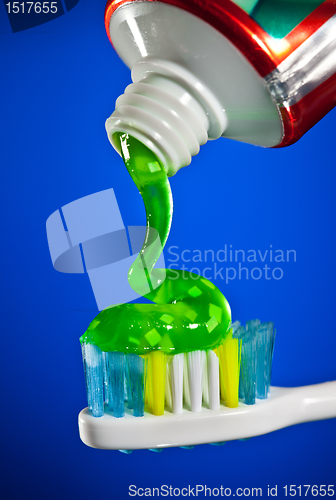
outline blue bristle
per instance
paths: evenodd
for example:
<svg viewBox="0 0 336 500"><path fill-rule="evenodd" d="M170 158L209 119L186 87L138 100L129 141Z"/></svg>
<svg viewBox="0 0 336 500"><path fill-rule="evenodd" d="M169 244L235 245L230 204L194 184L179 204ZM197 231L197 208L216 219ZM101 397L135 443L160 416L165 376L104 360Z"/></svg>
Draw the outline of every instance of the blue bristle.
<svg viewBox="0 0 336 500"><path fill-rule="evenodd" d="M107 365L107 354L106 352L102 352L103 358L103 366L104 386L104 398L105 404L109 406L110 404L110 391L109 387L110 387L108 370Z"/></svg>
<svg viewBox="0 0 336 500"><path fill-rule="evenodd" d="M260 320L256 319L255 320L251 320L246 322L246 331L250 333L253 338L256 334L258 330L258 328L260 324Z"/></svg>
<svg viewBox="0 0 336 500"><path fill-rule="evenodd" d="M256 366L256 337L251 334L251 331L247 331L245 335L242 338L241 370L240 372L241 376L240 385L242 388L242 392L244 396L244 404L251 405L255 404L256 390L256 375L257 371Z"/></svg>
<svg viewBox="0 0 336 500"><path fill-rule="evenodd" d="M238 321L233 322L235 323L231 323L230 327L232 330L232 334L235 334L236 330L241 326L241 323Z"/></svg>
<svg viewBox="0 0 336 500"><path fill-rule="evenodd" d="M110 401L110 409L111 407L111 400L113 404L113 413L115 417L120 418L124 416L125 412L124 396L125 394L125 357L124 353L116 352L107 352L107 369L109 374L110 386L110 391L109 395Z"/></svg>
<svg viewBox="0 0 336 500"><path fill-rule="evenodd" d="M87 390L88 406L94 417L101 417L104 412L104 401L103 378L103 357L102 352L97 346L90 344L82 344L82 352L86 385Z"/></svg>
<svg viewBox="0 0 336 500"><path fill-rule="evenodd" d="M112 390L111 377L111 373L109 359L109 353L107 352L103 352L104 368L104 387L105 409L107 405L109 410L108 411L113 412L113 397Z"/></svg>
<svg viewBox="0 0 336 500"><path fill-rule="evenodd" d="M257 356L257 367L258 365L257 374L257 397L261 399L265 399L267 397L265 379L266 360L267 342L267 329L262 326L258 329L258 336L257 345L258 349Z"/></svg>
<svg viewBox="0 0 336 500"><path fill-rule="evenodd" d="M133 408L133 416L140 417L144 415L144 367L145 363L143 359L139 356L135 354L128 354L126 358L127 360L127 369L129 380L129 385L130 391L129 391L131 403L131 407Z"/></svg>
<svg viewBox="0 0 336 500"><path fill-rule="evenodd" d="M274 350L275 339L276 335L276 331L274 328L274 324L273 322L272 327L273 332L272 339L271 353L270 366L269 384L269 388L270 387L272 375L273 360Z"/></svg>
<svg viewBox="0 0 336 500"><path fill-rule="evenodd" d="M239 388L239 399L242 403L243 402L245 401L244 386L243 388L242 377L242 366L241 364L240 371Z"/></svg>
<svg viewBox="0 0 336 500"><path fill-rule="evenodd" d="M270 386L272 361L273 355L274 343L273 322L260 324L258 319L246 322L246 331L242 326L235 329L232 336L242 340L241 363L239 389L239 400L249 405L255 404L255 398L266 399L268 395Z"/></svg>
<svg viewBox="0 0 336 500"><path fill-rule="evenodd" d="M274 326L272 322L268 323L263 323L258 327L257 338L257 397L261 399L266 399L268 395L270 385L274 340Z"/></svg>
<svg viewBox="0 0 336 500"><path fill-rule="evenodd" d="M233 327L233 338L241 339L245 334L245 328L242 326L238 326L235 330ZM239 323L240 322L235 322L232 326L232 328L234 324Z"/></svg>
<svg viewBox="0 0 336 500"><path fill-rule="evenodd" d="M232 338L242 339L242 338L246 333L245 328L242 326L238 326L233 332L232 336L234 337ZM236 323L238 323L239 322L235 322L232 326Z"/></svg>
<svg viewBox="0 0 336 500"><path fill-rule="evenodd" d="M131 409L132 407L132 401L130 385L130 380L128 371L127 362L125 364L125 369L124 388L124 399L127 404L128 408Z"/></svg>
<svg viewBox="0 0 336 500"><path fill-rule="evenodd" d="M129 364L128 359L129 355L126 356L125 371L125 397L124 395L125 403L127 400L127 405L128 409L132 409L133 407L132 399L131 380L131 376L129 368Z"/></svg>
<svg viewBox="0 0 336 500"><path fill-rule="evenodd" d="M237 338L238 340L242 340L243 336L246 334L244 326L240 326L240 322L236 320L231 326L233 333L233 338ZM243 402L244 402L245 399L244 394L244 389L242 379L242 357L243 353L241 350L241 359L240 370L239 391L239 400Z"/></svg>
<svg viewBox="0 0 336 500"><path fill-rule="evenodd" d="M88 407L89 410L92 411L92 397L91 384L90 379L89 370L87 367L86 354L85 356L86 350L86 345L82 344L81 348L82 352L82 357L84 369L85 382L86 388Z"/></svg>

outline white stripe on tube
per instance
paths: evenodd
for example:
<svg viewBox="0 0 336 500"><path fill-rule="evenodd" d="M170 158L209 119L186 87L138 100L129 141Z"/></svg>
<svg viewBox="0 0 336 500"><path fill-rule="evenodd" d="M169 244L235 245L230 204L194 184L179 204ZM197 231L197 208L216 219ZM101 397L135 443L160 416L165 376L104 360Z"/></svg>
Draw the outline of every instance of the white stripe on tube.
<svg viewBox="0 0 336 500"><path fill-rule="evenodd" d="M178 414L183 412L183 379L184 357L184 353L173 356L173 357L170 363L170 380L172 399L172 409L173 413Z"/></svg>
<svg viewBox="0 0 336 500"><path fill-rule="evenodd" d="M202 351L194 351L188 353L188 366L189 382L191 405L191 412L200 412L202 408L202 382L203 362Z"/></svg>
<svg viewBox="0 0 336 500"><path fill-rule="evenodd" d="M220 397L219 374L219 359L215 353L210 349L207 353L207 366L208 370L209 390L209 406L211 410L218 410L220 407Z"/></svg>

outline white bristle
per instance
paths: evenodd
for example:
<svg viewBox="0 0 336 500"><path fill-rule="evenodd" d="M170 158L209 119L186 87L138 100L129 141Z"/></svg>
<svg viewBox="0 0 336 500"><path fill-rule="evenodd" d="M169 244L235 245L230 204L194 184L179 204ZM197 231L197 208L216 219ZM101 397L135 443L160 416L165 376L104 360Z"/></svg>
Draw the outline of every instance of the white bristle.
<svg viewBox="0 0 336 500"><path fill-rule="evenodd" d="M189 384L191 404L191 412L200 412L202 409L202 382L203 362L202 351L188 352L188 366Z"/></svg>
<svg viewBox="0 0 336 500"><path fill-rule="evenodd" d="M207 352L205 351L201 351L203 360L202 362L203 370L202 392L203 400L203 405L208 407L209 405L209 386L208 371Z"/></svg>
<svg viewBox="0 0 336 500"><path fill-rule="evenodd" d="M172 395L171 373L172 369L172 361L171 359L167 361L166 370L165 391L165 404L169 410L170 411L172 411L173 404Z"/></svg>
<svg viewBox="0 0 336 500"><path fill-rule="evenodd" d="M185 405L190 408L191 404L190 394L189 383L188 362L188 354L186 353L184 354L183 369L183 397Z"/></svg>
<svg viewBox="0 0 336 500"><path fill-rule="evenodd" d="M209 406L211 410L218 410L220 407L220 396L219 373L219 359L213 351L209 350L207 353L207 370L209 385Z"/></svg>
<svg viewBox="0 0 336 500"><path fill-rule="evenodd" d="M173 413L177 414L182 413L183 409L183 385L184 357L183 353L174 356L169 366L170 372L170 382L172 398L172 409Z"/></svg>

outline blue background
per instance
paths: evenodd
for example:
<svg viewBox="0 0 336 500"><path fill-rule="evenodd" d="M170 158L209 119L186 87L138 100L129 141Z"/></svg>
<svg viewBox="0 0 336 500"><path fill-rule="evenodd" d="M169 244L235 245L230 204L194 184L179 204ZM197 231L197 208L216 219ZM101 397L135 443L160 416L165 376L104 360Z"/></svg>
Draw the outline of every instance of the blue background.
<svg viewBox="0 0 336 500"><path fill-rule="evenodd" d="M119 158L108 142L104 127L105 120L113 110L115 100L130 81L130 73L113 51L104 30L104 0L81 0L74 10L49 23L14 35L11 31L4 5L0 3L1 77L1 252L2 285L1 300L1 408L2 494L5 499L51 499L128 498L128 485L151 487L165 484L177 487L199 484L230 487L263 487L265 497L267 485L335 484L336 420L313 422L285 429L244 442L230 442L222 447L203 445L192 450L170 449L159 454L139 450L128 456L118 452L89 449L79 440L76 416L86 404L83 370L78 339L97 311L87 276L58 274L52 267L46 239L45 222L49 215L64 204L98 191L114 187L125 225L144 224L144 212L140 198ZM222 139L206 145L190 165L171 179L175 205L175 216L168 245L177 245L181 249L219 249L232 243L234 249L296 249L297 261L283 264L284 275L282 280L233 280L227 286L220 278L215 281L230 301L234 318L243 321L257 317L264 321L274 320L277 330L272 385L294 386L336 379L335 348L335 235L336 203L335 136L336 114L335 109L293 146L280 150L266 150Z"/></svg>

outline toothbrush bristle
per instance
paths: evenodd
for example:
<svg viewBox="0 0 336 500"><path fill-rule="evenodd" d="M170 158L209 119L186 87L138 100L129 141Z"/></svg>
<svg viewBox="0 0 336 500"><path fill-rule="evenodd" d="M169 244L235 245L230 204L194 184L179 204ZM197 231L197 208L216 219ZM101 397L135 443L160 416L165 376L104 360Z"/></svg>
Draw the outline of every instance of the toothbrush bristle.
<svg viewBox="0 0 336 500"><path fill-rule="evenodd" d="M218 410L220 407L220 385L219 378L220 380L219 369L219 359L217 355L216 355L214 351L207 351L207 367L209 386L208 384L209 390L209 408L212 410Z"/></svg>
<svg viewBox="0 0 336 500"><path fill-rule="evenodd" d="M203 365L203 360L202 351L188 352L188 365L189 385L190 389L191 411L196 412L200 412L202 408L202 387Z"/></svg>
<svg viewBox="0 0 336 500"><path fill-rule="evenodd" d="M236 408L238 405L239 383L240 348L241 344L240 340L236 338L227 338L218 348L220 364L221 395L227 406L231 408Z"/></svg>
<svg viewBox="0 0 336 500"><path fill-rule="evenodd" d="M183 379L184 357L184 353L173 356L170 365L170 382L172 402L172 413L178 414L183 412Z"/></svg>
<svg viewBox="0 0 336 500"><path fill-rule="evenodd" d="M261 399L266 399L268 395L270 386L271 372L273 355L274 339L274 324L270 322L268 323L264 323L259 326L258 333L258 340L257 371L257 397Z"/></svg>
<svg viewBox="0 0 336 500"><path fill-rule="evenodd" d="M130 354L126 356L127 364L127 385L129 389L128 404L128 408L133 410L133 416L140 417L144 415L144 402L145 362L141 357L135 354Z"/></svg>
<svg viewBox="0 0 336 500"><path fill-rule="evenodd" d="M107 352L107 363L109 379L109 399L113 404L113 413L115 417L120 418L124 416L125 412L125 387L125 357L124 353L114 352ZM110 407L111 410L111 404Z"/></svg>
<svg viewBox="0 0 336 500"><path fill-rule="evenodd" d="M160 351L155 351L150 354L150 359L152 366L152 377L151 381L146 381L152 384L152 392L153 396L152 405L152 410L153 414L159 416L164 414L165 401L165 397L166 359L164 352Z"/></svg>
<svg viewBox="0 0 336 500"><path fill-rule="evenodd" d="M260 320L253 320L246 323L246 330L242 326L236 329L233 336L242 341L241 364L240 373L239 396L240 401L250 405L255 404L256 398L263 399L267 399L270 387L271 373L275 335L274 332L274 325L272 322L260 324Z"/></svg>
<svg viewBox="0 0 336 500"><path fill-rule="evenodd" d="M82 344L82 353L84 368L88 402L88 406L94 416L99 417L103 415L104 411L103 375L103 357L102 352L97 346L90 344Z"/></svg>
<svg viewBox="0 0 336 500"><path fill-rule="evenodd" d="M142 417L146 411L158 416L164 414L165 410L177 414L182 413L184 408L193 412L200 412L204 406L212 410L220 410L221 400L227 407L236 408L240 402L250 405L255 404L256 398L263 399L267 398L270 387L271 372L275 335L273 323L261 323L258 319L246 323L246 329L237 322L232 324L226 337L218 347L213 350L201 350L169 355L158 349L146 355L126 354L119 352L103 352L93 344L82 344L82 350L89 409L94 417L104 416L104 408L118 418L123 417L126 409L132 412L135 417Z"/></svg>

